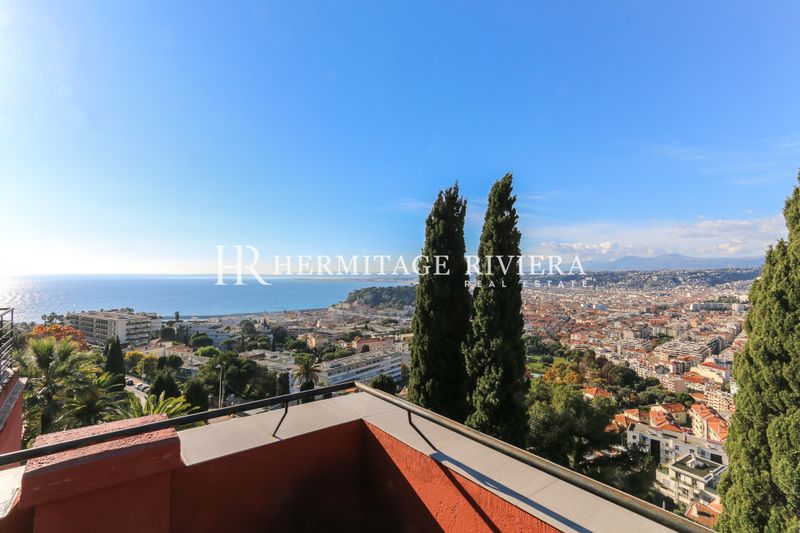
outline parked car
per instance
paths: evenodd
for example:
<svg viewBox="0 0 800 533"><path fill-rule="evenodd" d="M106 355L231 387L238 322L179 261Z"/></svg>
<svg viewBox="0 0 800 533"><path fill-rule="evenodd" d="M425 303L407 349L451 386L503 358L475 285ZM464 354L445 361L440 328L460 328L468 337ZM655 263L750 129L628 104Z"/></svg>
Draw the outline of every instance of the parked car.
<svg viewBox="0 0 800 533"><path fill-rule="evenodd" d="M129 386L133 386L134 383L133 380L129 379L126 380L126 385Z"/></svg>

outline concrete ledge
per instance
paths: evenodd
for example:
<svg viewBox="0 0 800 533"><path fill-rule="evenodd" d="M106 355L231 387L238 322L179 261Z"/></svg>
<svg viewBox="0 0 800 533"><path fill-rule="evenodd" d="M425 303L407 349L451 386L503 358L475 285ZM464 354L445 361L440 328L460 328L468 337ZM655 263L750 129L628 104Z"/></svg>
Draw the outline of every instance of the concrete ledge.
<svg viewBox="0 0 800 533"><path fill-rule="evenodd" d="M27 463L22 480L22 493L19 506L25 508L56 500L63 500L76 495L122 484L183 466L180 456L180 443L175 430L171 428L145 434L128 437L34 459ZM152 415L135 419L121 421L39 436L35 442L36 447L65 441L165 419L167 415Z"/></svg>
<svg viewBox="0 0 800 533"><path fill-rule="evenodd" d="M17 501L21 490L21 482L24 470L23 466L13 468L0 471L0 519L5 518Z"/></svg>

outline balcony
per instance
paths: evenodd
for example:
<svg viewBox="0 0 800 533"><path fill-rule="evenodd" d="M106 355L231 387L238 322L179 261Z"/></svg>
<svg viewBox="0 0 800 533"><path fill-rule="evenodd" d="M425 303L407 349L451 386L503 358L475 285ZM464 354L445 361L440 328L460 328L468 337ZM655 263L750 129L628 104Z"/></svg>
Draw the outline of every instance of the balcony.
<svg viewBox="0 0 800 533"><path fill-rule="evenodd" d="M696 524L413 405L357 383L358 392L289 407L287 402L309 395L310 391L170 420L154 416L46 435L37 440L35 448L0 457L0 464L27 459L28 464L0 473L0 530L11 533L77 531L88 532L113 530L117 532L278 531L450 531L617 532L621 527L636 532L709 531ZM175 426L235 413L252 412L254 407L286 406L280 409L176 431ZM355 387L348 384L327 388L329 393Z"/></svg>
<svg viewBox="0 0 800 533"><path fill-rule="evenodd" d="M24 379L20 379L12 364L12 357L11 352L14 342L14 308L0 308L0 454L20 449L23 429L22 424L23 395L25 384ZM1 464L0 471L4 468Z"/></svg>
<svg viewBox="0 0 800 533"><path fill-rule="evenodd" d="M13 346L14 326L14 308L0 308L0 386L2 388L4 376L11 368L12 359L11 352Z"/></svg>

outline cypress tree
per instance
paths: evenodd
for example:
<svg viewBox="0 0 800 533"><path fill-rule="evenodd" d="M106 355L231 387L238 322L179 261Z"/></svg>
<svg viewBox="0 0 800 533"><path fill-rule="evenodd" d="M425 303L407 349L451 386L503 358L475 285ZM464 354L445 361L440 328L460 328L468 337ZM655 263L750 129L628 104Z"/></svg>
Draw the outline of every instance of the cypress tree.
<svg viewBox="0 0 800 533"><path fill-rule="evenodd" d="M209 396L201 380L193 378L187 381L183 394L187 401L189 403L194 407L196 411L207 411L209 408Z"/></svg>
<svg viewBox="0 0 800 533"><path fill-rule="evenodd" d="M522 446L526 440L528 420L525 402L526 386L524 370L523 318L521 314L521 288L519 270L520 243L521 235L517 227L518 217L514 206L516 198L512 193L512 175L508 174L494 184L490 194L478 251L479 263L478 285L474 294L474 307L469 338L465 346L466 366L468 377L468 403L471 411L466 420L467 425L515 445Z"/></svg>
<svg viewBox="0 0 800 533"><path fill-rule="evenodd" d="M464 224L466 212L466 200L459 195L458 183L440 192L426 221L425 243L421 255L414 317L412 322L411 363L408 391L410 401L455 420L462 421L466 415L465 365L461 346L468 332L471 308L464 237ZM444 257L442 262L437 276L436 256Z"/></svg>
<svg viewBox="0 0 800 533"><path fill-rule="evenodd" d="M104 351L106 358L104 368L105 371L109 373L124 386L124 378L126 370L121 346L119 338L115 336L114 338L110 339Z"/></svg>
<svg viewBox="0 0 800 533"><path fill-rule="evenodd" d="M720 486L725 511L716 527L725 532L762 531L780 532L800 530L800 360L800 187L795 187L793 195L785 201L784 216L788 229L788 237L768 249L760 278L755 281L750 292L752 307L745 320L745 331L750 335L744 347L735 357L733 373L739 388L735 398L736 408L726 445L730 463Z"/></svg>

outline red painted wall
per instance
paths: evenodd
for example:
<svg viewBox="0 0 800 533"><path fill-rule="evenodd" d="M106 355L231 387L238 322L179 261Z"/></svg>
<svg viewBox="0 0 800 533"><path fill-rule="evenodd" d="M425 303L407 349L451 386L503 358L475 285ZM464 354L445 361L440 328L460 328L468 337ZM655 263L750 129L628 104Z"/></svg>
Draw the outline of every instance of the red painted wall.
<svg viewBox="0 0 800 533"><path fill-rule="evenodd" d="M549 533L559 531L550 525L523 511L478 485L368 423L364 422L365 428L363 451L367 476L371 481L375 496L380 500L381 506L399 516L405 516L404 531L429 531L438 529L455 532L507 531L522 531L534 533ZM425 510L420 509L420 502Z"/></svg>
<svg viewBox="0 0 800 533"><path fill-rule="evenodd" d="M177 437L172 434L142 436L146 443L114 441L51 459L39 460L26 470L20 504L0 524L2 533L132 532L192 532L374 531L411 533L434 531L519 531L549 533L557 530L368 423L358 420L191 466L183 466L177 456ZM98 431L94 427L75 431Z"/></svg>
<svg viewBox="0 0 800 533"><path fill-rule="evenodd" d="M35 507L33 533L109 533L169 533L169 521L170 475L168 471L108 488L86 493L70 498L48 502Z"/></svg>
<svg viewBox="0 0 800 533"><path fill-rule="evenodd" d="M21 449L23 430L23 400L24 396L20 395L16 401L10 413L5 425L0 433L0 453L7 453ZM9 394L16 384L19 378L16 374L9 382L0 394L0 406L7 400ZM7 465L0 468L1 469L10 468L17 465Z"/></svg>
<svg viewBox="0 0 800 533"><path fill-rule="evenodd" d="M173 471L171 491L171 532L181 532L320 531L361 530L362 495L359 476L362 423L354 421L185 468Z"/></svg>

